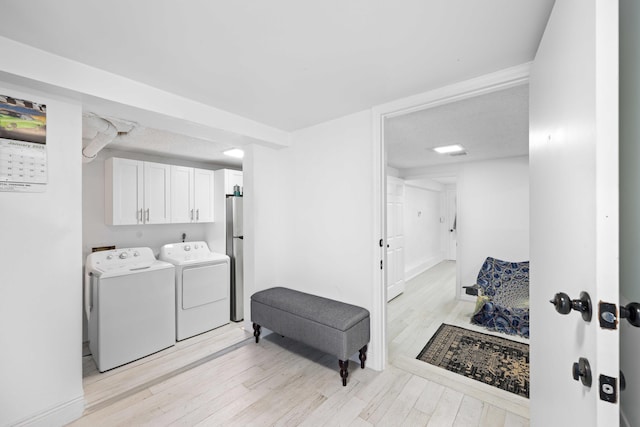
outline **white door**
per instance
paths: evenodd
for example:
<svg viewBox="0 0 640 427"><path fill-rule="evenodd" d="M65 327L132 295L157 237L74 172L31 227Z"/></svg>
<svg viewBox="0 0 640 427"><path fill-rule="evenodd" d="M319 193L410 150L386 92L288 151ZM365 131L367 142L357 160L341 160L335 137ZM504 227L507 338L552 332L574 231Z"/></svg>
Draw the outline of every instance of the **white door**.
<svg viewBox="0 0 640 427"><path fill-rule="evenodd" d="M144 222L148 224L161 224L170 222L170 165L148 162L144 162Z"/></svg>
<svg viewBox="0 0 640 427"><path fill-rule="evenodd" d="M597 304L600 300L618 304L618 85L618 2L595 0L557 0L534 61L530 81L530 211L531 383L530 412L532 426L619 426L619 404L600 400L600 375L619 378L618 331L600 329ZM592 320L588 323L575 311L565 315L558 314L549 302L557 292L564 292L575 300L583 290L588 292L595 307ZM589 360L594 383L589 388L572 378L572 364L582 357ZM604 392L613 390L605 385Z"/></svg>
<svg viewBox="0 0 640 427"><path fill-rule="evenodd" d="M404 224L403 220L404 200L404 182L400 179L393 177L387 177L387 265L386 269L387 291L387 302L404 292L404 288L405 284L404 277L405 268L404 263Z"/></svg>
<svg viewBox="0 0 640 427"><path fill-rule="evenodd" d="M447 188L445 195L446 199L446 208L447 216L446 214L447 228L447 255L446 259L455 261L457 257L457 217L456 194L456 187L451 188Z"/></svg>
<svg viewBox="0 0 640 427"><path fill-rule="evenodd" d="M214 187L214 171L210 170L194 169L194 205L195 213L194 222L214 222L214 205L213 201Z"/></svg>
<svg viewBox="0 0 640 427"><path fill-rule="evenodd" d="M193 200L193 168L173 165L171 165L171 223L188 223L194 221Z"/></svg>

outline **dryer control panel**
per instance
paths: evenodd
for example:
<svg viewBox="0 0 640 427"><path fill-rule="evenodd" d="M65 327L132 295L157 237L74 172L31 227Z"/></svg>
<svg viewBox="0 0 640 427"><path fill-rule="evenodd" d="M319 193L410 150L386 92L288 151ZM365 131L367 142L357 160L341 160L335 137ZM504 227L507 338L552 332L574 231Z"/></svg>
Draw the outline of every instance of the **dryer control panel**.
<svg viewBox="0 0 640 427"><path fill-rule="evenodd" d="M164 245L160 250L159 259L176 264L181 264L187 262L214 260L218 259L221 254L218 254L211 252L206 242L202 241L196 241L194 242L184 242Z"/></svg>

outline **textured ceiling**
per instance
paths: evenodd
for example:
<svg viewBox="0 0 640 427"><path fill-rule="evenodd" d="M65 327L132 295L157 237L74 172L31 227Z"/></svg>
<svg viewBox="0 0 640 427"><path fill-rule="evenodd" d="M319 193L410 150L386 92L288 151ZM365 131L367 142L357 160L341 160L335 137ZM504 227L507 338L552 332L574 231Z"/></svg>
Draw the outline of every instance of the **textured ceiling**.
<svg viewBox="0 0 640 427"><path fill-rule="evenodd" d="M385 123L385 138L388 165L398 169L409 169L450 163L474 161L523 155L528 154L528 84L464 100L387 119ZM454 144L460 144L466 148L467 154L463 156L452 156L439 154L433 151L434 147Z"/></svg>
<svg viewBox="0 0 640 427"><path fill-rule="evenodd" d="M527 62L533 59L554 0L397 0L393 1L341 0L306 1L290 0L247 0L237 1L203 0L176 1L164 0L121 0L99 1L73 0L37 0L26 2L3 2L0 35L257 121L285 130L294 130L448 84Z"/></svg>

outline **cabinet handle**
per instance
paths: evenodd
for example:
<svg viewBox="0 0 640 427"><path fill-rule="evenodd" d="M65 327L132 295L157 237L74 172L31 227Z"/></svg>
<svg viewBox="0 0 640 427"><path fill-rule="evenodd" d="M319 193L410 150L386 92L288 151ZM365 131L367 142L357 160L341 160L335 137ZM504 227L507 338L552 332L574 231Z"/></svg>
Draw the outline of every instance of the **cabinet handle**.
<svg viewBox="0 0 640 427"><path fill-rule="evenodd" d="M142 207L139 211L139 222L142 223L143 221L143 211Z"/></svg>
<svg viewBox="0 0 640 427"><path fill-rule="evenodd" d="M190 220L193 221L194 219L194 211L192 208L190 211Z"/></svg>
<svg viewBox="0 0 640 427"><path fill-rule="evenodd" d="M150 217L149 208L147 208L146 211L146 222L149 222Z"/></svg>
<svg viewBox="0 0 640 427"><path fill-rule="evenodd" d="M199 221L199 209L197 209L196 212L196 221Z"/></svg>

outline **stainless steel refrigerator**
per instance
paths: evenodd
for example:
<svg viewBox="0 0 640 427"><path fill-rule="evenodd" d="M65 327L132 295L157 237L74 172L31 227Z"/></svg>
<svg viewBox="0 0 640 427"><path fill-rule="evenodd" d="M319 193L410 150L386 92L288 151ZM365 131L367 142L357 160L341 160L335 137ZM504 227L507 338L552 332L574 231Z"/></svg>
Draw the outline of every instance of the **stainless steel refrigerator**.
<svg viewBox="0 0 640 427"><path fill-rule="evenodd" d="M243 226L242 222L243 216L243 200L242 196L227 196L226 201L226 252L231 260L231 287L230 291L231 301L231 320L237 322L243 320L244 316L243 312L244 304L243 279Z"/></svg>

